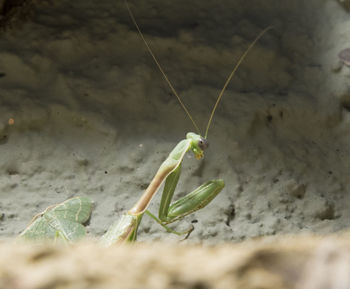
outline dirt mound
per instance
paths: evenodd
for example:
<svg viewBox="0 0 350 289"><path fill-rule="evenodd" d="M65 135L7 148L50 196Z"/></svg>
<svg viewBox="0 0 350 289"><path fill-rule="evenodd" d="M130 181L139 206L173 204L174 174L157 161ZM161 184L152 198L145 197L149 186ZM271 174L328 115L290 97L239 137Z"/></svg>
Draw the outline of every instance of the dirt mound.
<svg viewBox="0 0 350 289"><path fill-rule="evenodd" d="M267 238L236 244L209 247L164 245L160 243L141 243L133 245L102 248L93 243L82 243L67 247L47 245L39 245L4 243L0 244L0 288L14 289L53 288L192 288L200 289L217 288L273 289L294 288L304 289L323 288L350 288L350 235L328 237L288 237L276 239Z"/></svg>

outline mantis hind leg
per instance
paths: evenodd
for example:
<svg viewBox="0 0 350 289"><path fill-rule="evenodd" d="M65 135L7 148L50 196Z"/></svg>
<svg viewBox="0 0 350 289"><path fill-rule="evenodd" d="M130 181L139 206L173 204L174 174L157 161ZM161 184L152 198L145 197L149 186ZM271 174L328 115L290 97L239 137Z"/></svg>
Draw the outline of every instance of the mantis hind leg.
<svg viewBox="0 0 350 289"><path fill-rule="evenodd" d="M183 239L187 239L190 234L194 229L194 227L193 225L188 229L185 231L179 232L172 229L165 224L158 218L149 211L147 210L144 212L153 219L164 228L168 233L172 233L178 235L178 236L185 235L186 233L186 237Z"/></svg>

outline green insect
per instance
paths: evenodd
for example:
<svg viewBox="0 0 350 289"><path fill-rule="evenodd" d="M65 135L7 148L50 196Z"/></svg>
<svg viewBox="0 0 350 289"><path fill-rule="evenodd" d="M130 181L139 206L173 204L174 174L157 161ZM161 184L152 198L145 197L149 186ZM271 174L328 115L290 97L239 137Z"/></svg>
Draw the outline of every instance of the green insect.
<svg viewBox="0 0 350 289"><path fill-rule="evenodd" d="M138 228L145 213L155 220L169 232L180 235L185 234L189 235L193 227L184 232L178 232L166 226L208 205L219 193L224 187L224 181L220 179L208 181L187 195L171 203L181 172L182 162L186 153L191 150L198 161L204 156L204 151L209 145L207 138L210 125L217 107L227 86L245 57L258 40L270 27L263 30L249 46L240 58L227 79L216 101L209 118L204 136L200 135L200 130L167 77L142 34L126 1L126 6L133 22L154 61L170 88L196 129L197 133L188 132L185 139L180 141L161 165L156 174L145 191L135 205L116 222L109 227L108 231L101 237L101 244L108 246L113 244L136 240ZM75 197L55 206L49 207L41 214L34 218L32 222L20 236L26 239L54 239L61 238L67 241L73 241L85 236L85 230L82 224L88 220L92 207L92 203L87 197ZM147 210L152 199L165 180L165 183L157 217Z"/></svg>
<svg viewBox="0 0 350 289"><path fill-rule="evenodd" d="M191 150L199 161L204 155L204 151L209 145L207 138L210 125L217 107L227 86L238 68L250 50L264 33L272 27L269 27L263 30L250 45L240 58L227 79L219 95L209 118L204 137L200 135L200 130L169 80L144 37L133 15L127 2L125 1L126 6L132 21L155 63L185 112L192 122L197 132L197 133L190 132L186 134L186 139L180 141L170 153L166 160L163 162L148 187L135 205L115 223L109 229L102 238L101 242L106 246L116 243L136 240L138 227L145 213L151 217L164 227L169 232L177 234L189 234L193 229L193 227L185 232L177 232L166 226L208 205L218 194L224 187L224 180L218 179L209 181L199 187L192 192L172 203L171 203L180 175L182 162L186 153ZM165 183L159 209L158 218L147 210L152 199L164 181Z"/></svg>
<svg viewBox="0 0 350 289"><path fill-rule="evenodd" d="M35 216L29 225L20 235L20 237L26 240L52 240L75 241L84 237L86 233L85 228L83 224L87 222L90 217L92 209L92 201L86 197L75 197L56 205L48 207L45 211Z"/></svg>

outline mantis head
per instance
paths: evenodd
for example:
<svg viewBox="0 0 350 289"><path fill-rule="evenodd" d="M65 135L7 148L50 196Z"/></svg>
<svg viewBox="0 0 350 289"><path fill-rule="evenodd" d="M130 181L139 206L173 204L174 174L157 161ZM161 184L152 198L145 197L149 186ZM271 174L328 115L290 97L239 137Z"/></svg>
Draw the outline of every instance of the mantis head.
<svg viewBox="0 0 350 289"><path fill-rule="evenodd" d="M187 140L188 139L191 140L191 149L193 152L197 160L201 159L204 155L204 151L207 147L208 149L209 144L208 140L205 138L204 138L198 134L190 132L186 135Z"/></svg>

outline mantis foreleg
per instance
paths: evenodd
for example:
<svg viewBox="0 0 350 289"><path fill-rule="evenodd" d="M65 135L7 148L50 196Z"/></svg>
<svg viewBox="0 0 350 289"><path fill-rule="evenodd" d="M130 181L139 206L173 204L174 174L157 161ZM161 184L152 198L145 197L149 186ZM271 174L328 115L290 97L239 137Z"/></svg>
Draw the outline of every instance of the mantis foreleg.
<svg viewBox="0 0 350 289"><path fill-rule="evenodd" d="M199 187L195 190L171 204L171 201L181 173L181 163L166 179L166 180L162 196L158 215L159 219L162 224L168 224L173 222L184 217L189 214L198 210L204 207L221 191L224 186L224 182L221 180L213 180L206 183Z"/></svg>

